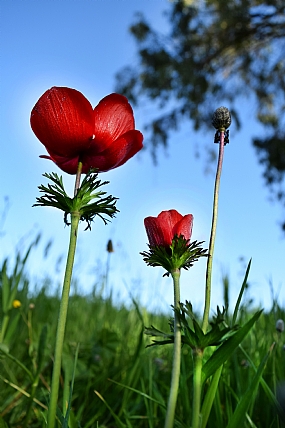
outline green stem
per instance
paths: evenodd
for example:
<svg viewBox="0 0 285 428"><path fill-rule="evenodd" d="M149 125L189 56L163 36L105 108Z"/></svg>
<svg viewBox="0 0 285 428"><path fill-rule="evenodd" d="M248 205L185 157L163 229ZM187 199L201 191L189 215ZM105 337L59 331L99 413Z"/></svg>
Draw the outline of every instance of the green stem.
<svg viewBox="0 0 285 428"><path fill-rule="evenodd" d="M215 181L213 209L212 220L211 233L210 237L208 258L207 262L206 277L205 303L204 309L202 329L204 333L206 332L208 325L210 308L211 292L212 262L213 260L214 247L216 234L217 221L218 213L218 202L220 182L222 168L224 149L224 133L223 129L220 133L220 137L219 152L217 168Z"/></svg>
<svg viewBox="0 0 285 428"><path fill-rule="evenodd" d="M69 298L69 294L76 247L78 226L80 218L80 212L71 212L71 226L69 248L67 258L66 267L61 300L58 322L56 339L53 371L51 389L50 400L48 414L48 421L47 428L54 428L55 424L57 403L58 399L59 384L61 369L62 354L65 330Z"/></svg>
<svg viewBox="0 0 285 428"><path fill-rule="evenodd" d="M81 161L79 161L78 164L76 176L74 191L74 198L77 194L78 190L80 187L80 182L81 178L82 170L83 165Z"/></svg>
<svg viewBox="0 0 285 428"><path fill-rule="evenodd" d="M174 312L174 350L172 372L171 385L164 428L172 428L174 424L175 411L178 393L179 385L180 370L181 358L181 328L176 312ZM171 273L173 279L174 289L174 309L179 309L180 295L180 269L173 270Z"/></svg>
<svg viewBox="0 0 285 428"><path fill-rule="evenodd" d="M203 353L203 349L197 348L193 350L194 369L193 374L193 405L192 424L192 428L199 428L201 420L200 411L201 404L202 372L202 367Z"/></svg>

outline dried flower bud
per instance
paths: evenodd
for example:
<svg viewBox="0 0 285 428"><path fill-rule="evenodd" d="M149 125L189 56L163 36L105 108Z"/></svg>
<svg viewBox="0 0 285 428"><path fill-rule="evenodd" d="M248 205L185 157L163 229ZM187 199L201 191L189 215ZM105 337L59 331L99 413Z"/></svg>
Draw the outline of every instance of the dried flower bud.
<svg viewBox="0 0 285 428"><path fill-rule="evenodd" d="M112 239L108 240L107 247L107 252L110 253L114 252L113 243L112 245L112 240L110 240Z"/></svg>
<svg viewBox="0 0 285 428"><path fill-rule="evenodd" d="M276 324L276 328L277 332L282 333L284 330L284 321L282 319L278 319L280 320L277 320Z"/></svg>
<svg viewBox="0 0 285 428"><path fill-rule="evenodd" d="M212 123L215 128L221 131L223 131L229 127L231 123L231 116L230 112L227 108L222 106L215 110L215 111L212 118Z"/></svg>

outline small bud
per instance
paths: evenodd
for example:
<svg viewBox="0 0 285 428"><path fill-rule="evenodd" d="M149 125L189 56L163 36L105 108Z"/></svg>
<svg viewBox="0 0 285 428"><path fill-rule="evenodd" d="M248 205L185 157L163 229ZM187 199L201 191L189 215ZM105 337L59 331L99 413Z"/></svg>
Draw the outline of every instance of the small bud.
<svg viewBox="0 0 285 428"><path fill-rule="evenodd" d="M13 308L17 308L21 307L21 302L18 300L14 300L12 304Z"/></svg>
<svg viewBox="0 0 285 428"><path fill-rule="evenodd" d="M277 320L276 324L276 328L277 332L282 333L284 330L284 321L282 319L278 319L280 320Z"/></svg>
<svg viewBox="0 0 285 428"><path fill-rule="evenodd" d="M231 115L229 110L225 107L221 107L217 109L216 109L213 115L212 119L212 123L214 127L220 131L225 131L231 124Z"/></svg>
<svg viewBox="0 0 285 428"><path fill-rule="evenodd" d="M113 243L112 245L112 241L113 240L109 239L107 245L107 252L110 253L114 252Z"/></svg>
<svg viewBox="0 0 285 428"><path fill-rule="evenodd" d="M29 309L32 310L35 308L35 304L34 303L30 303L29 305Z"/></svg>

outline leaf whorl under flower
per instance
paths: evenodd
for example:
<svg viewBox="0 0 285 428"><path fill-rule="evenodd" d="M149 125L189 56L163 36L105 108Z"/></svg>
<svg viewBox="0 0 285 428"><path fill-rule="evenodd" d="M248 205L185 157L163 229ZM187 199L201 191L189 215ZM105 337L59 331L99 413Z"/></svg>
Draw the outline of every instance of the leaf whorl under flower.
<svg viewBox="0 0 285 428"><path fill-rule="evenodd" d="M54 183L46 186L42 185L38 187L43 196L36 198L37 203L32 206L51 206L61 210L64 212L64 222L68 225L70 224L67 219L69 214L73 212L80 212L80 220L87 222L87 229L91 229L91 223L96 215L100 217L104 222L105 224L110 220L105 216L112 218L115 216L118 211L116 207L117 198L110 195L105 197L106 192L102 191L95 191L100 187L110 182L106 181L102 182L98 179L98 173L91 169L84 178L81 185L74 198L70 198L65 191L61 175L60 177L55 173L46 173L42 175Z"/></svg>
<svg viewBox="0 0 285 428"><path fill-rule="evenodd" d="M176 234L172 241L172 243L169 247L161 246L154 246L148 245L150 250L145 252L139 253L143 256L143 260L150 266L160 266L166 269L167 273L164 275L168 276L170 272L174 270L183 268L187 270L193 265L193 263L199 259L199 257L203 257L208 256L207 252L208 250L201 247L202 242L192 241L194 242L189 243L189 241L185 239L183 235L178 236Z"/></svg>

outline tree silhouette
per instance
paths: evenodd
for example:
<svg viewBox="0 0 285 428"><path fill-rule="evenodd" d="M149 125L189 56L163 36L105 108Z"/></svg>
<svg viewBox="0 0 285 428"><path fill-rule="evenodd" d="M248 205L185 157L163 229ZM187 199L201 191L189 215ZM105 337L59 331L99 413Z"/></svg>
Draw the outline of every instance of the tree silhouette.
<svg viewBox="0 0 285 428"><path fill-rule="evenodd" d="M264 126L263 138L256 138L252 140L259 162L264 166L264 178L274 195L285 207L285 191L284 187L285 163L285 7L284 0L259 1L255 0L180 0L170 4L166 15L169 21L169 34L163 34L151 27L142 15L137 15L136 22L129 28L138 46L138 64L125 67L116 76L116 91L126 95L134 105L144 98L154 101L159 108L156 116L151 119L146 127L150 134L150 146L154 159L158 145L167 146L170 132L178 128L183 120L191 120L195 130L209 128L211 116L221 99L226 101L237 127L241 126L237 105L241 97L248 99L256 108L256 120ZM281 226L285 232L285 220Z"/></svg>

